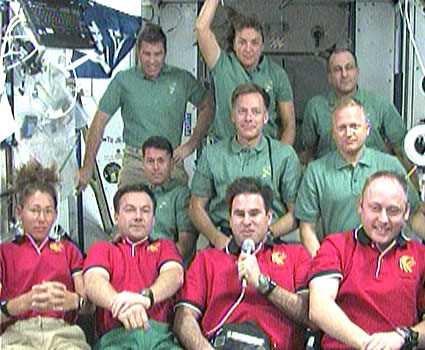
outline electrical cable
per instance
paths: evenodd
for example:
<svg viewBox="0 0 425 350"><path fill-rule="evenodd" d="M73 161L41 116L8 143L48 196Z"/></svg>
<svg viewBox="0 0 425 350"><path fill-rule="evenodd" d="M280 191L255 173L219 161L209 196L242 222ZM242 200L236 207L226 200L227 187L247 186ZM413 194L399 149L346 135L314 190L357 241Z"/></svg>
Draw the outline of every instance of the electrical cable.
<svg viewBox="0 0 425 350"><path fill-rule="evenodd" d="M232 314L241 303L244 299L247 287L247 283L242 283L242 286L240 294L238 298L228 310L226 313L216 326L210 330L206 332L206 336L209 337L215 334L230 317ZM259 250L261 250L263 243L261 243L256 249L252 254L256 254ZM228 254L228 246L226 246L226 251Z"/></svg>
<svg viewBox="0 0 425 350"><path fill-rule="evenodd" d="M28 29L26 26L26 21L23 12L20 8L17 14L9 21L0 49L0 63L5 72L24 64L43 51L36 41L31 35L25 33ZM19 56L23 52L27 53L24 57L18 57L17 61L7 65L5 61L6 57L13 56L15 53ZM25 41L25 40L30 42L32 47L30 51L23 45L17 41ZM12 34L16 29L20 30L24 33L16 34ZM18 48L17 52L14 48ZM20 24L21 28L18 27Z"/></svg>
<svg viewBox="0 0 425 350"><path fill-rule="evenodd" d="M418 62L423 75L425 75L425 66L422 59L419 48L418 47L411 24L410 17L409 19L408 6L409 2L410 1L406 0L404 2L404 12L403 10L401 2L397 3L399 4L400 13L406 22L409 34L409 39L414 49L415 56Z"/></svg>
<svg viewBox="0 0 425 350"><path fill-rule="evenodd" d="M212 329L206 332L207 337L214 335L220 328L228 319L235 310L240 304L245 296L246 288L247 290L247 285L242 285L242 289L240 294L238 298L233 305L232 305L224 316L216 326Z"/></svg>

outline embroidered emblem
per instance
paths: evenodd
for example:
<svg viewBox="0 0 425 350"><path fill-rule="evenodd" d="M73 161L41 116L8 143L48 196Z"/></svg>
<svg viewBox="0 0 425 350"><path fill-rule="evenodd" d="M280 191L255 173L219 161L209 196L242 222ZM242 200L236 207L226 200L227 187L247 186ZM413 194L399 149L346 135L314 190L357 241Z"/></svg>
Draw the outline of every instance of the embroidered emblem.
<svg viewBox="0 0 425 350"><path fill-rule="evenodd" d="M264 166L262 170L261 175L262 178L271 177L271 167L269 166Z"/></svg>
<svg viewBox="0 0 425 350"><path fill-rule="evenodd" d="M406 273L412 273L413 271L413 266L417 265L413 256L410 256L404 255L400 257L399 262L399 266L402 271Z"/></svg>
<svg viewBox="0 0 425 350"><path fill-rule="evenodd" d="M151 244L150 244L147 249L147 250L152 252L156 252L158 251L160 246L160 242L155 242Z"/></svg>
<svg viewBox="0 0 425 350"><path fill-rule="evenodd" d="M272 254L271 259L274 264L279 265L284 265L287 257L285 253L284 252L274 251Z"/></svg>
<svg viewBox="0 0 425 350"><path fill-rule="evenodd" d="M51 242L53 243L50 243L50 248L53 252L58 253L62 252L63 248L63 247L62 243L55 242Z"/></svg>
<svg viewBox="0 0 425 350"><path fill-rule="evenodd" d="M269 95L270 93L273 89L273 81L271 80L267 82L264 86L264 89Z"/></svg>
<svg viewBox="0 0 425 350"><path fill-rule="evenodd" d="M176 82L172 82L169 86L169 94L172 95L173 95L176 89L177 82L176 84Z"/></svg>
<svg viewBox="0 0 425 350"><path fill-rule="evenodd" d="M164 201L160 203L157 208L158 210L163 208L168 204L166 203L168 202Z"/></svg>

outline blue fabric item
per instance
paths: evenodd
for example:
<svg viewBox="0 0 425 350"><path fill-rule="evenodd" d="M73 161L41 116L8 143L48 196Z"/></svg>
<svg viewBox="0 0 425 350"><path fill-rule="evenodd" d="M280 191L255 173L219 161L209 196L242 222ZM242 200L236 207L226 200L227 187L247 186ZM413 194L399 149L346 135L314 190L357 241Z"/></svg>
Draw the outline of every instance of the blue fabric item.
<svg viewBox="0 0 425 350"><path fill-rule="evenodd" d="M80 3L83 7L83 18L92 34L97 47L96 54L99 60L89 60L76 68L76 76L82 78L110 78L113 70L128 53L133 47L137 39L137 35L141 27L142 21L141 17L129 15L116 10L88 0L81 0ZM85 53L74 50L72 58L73 62L85 55Z"/></svg>

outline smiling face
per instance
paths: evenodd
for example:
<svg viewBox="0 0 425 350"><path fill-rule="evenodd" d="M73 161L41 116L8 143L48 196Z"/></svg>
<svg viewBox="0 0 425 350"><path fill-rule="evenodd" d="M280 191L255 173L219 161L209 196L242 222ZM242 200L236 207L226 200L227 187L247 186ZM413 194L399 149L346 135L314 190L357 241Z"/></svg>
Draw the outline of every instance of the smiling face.
<svg viewBox="0 0 425 350"><path fill-rule="evenodd" d="M121 197L119 204L119 209L114 215L115 222L121 235L128 237L131 241L136 242L148 236L154 224L154 209L152 200L146 192L128 192Z"/></svg>
<svg viewBox="0 0 425 350"><path fill-rule="evenodd" d="M252 28L247 27L240 30L236 31L233 45L233 48L237 57L243 66L248 70L255 68L258 64L260 60L261 55L264 48L263 40L260 32Z"/></svg>
<svg viewBox="0 0 425 350"><path fill-rule="evenodd" d="M365 190L363 195L358 202L358 211L365 231L371 240L379 244L384 245L391 242L401 231L405 223L408 219L409 213L409 207L407 201L407 194L399 183L394 179L387 177L379 177L371 182Z"/></svg>
<svg viewBox="0 0 425 350"><path fill-rule="evenodd" d="M351 94L354 94L357 88L357 85L359 73L355 60L353 56L350 52L346 51L340 51L342 52L333 53L330 57L328 63L328 80L329 84L333 87L334 93L338 96L343 96Z"/></svg>
<svg viewBox="0 0 425 350"><path fill-rule="evenodd" d="M146 78L153 80L158 77L161 71L164 64L165 56L165 49L163 44L161 41L152 43L142 41L140 46L139 55L139 61L141 65L142 70Z"/></svg>
<svg viewBox="0 0 425 350"><path fill-rule="evenodd" d="M232 202L230 216L230 226L232 230L233 236L238 246L242 246L243 242L247 239L252 239L256 244L262 241L266 235L272 219L272 214L271 210L267 212L266 211L263 199L260 194L243 193L235 196Z"/></svg>
<svg viewBox="0 0 425 350"><path fill-rule="evenodd" d="M174 164L172 156L165 150L150 147L145 149L142 166L145 172L147 178L150 184L155 187L163 184L169 181L171 176L171 172Z"/></svg>
<svg viewBox="0 0 425 350"><path fill-rule="evenodd" d="M51 195L45 192L37 191L27 197L23 206L18 206L17 211L17 216L23 225L24 232L31 235L37 243L41 243L48 235L52 226L56 219L57 213L55 206L55 202Z"/></svg>
<svg viewBox="0 0 425 350"><path fill-rule="evenodd" d="M260 139L263 126L268 122L268 114L262 95L259 93L247 93L239 96L235 102L232 112L231 120L235 126L239 143L243 145L248 144L256 144Z"/></svg>

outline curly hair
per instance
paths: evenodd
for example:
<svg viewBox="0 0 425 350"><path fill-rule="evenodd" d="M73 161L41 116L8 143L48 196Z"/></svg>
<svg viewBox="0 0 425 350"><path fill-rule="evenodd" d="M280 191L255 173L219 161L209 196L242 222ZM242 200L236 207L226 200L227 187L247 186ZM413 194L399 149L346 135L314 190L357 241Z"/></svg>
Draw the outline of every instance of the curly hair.
<svg viewBox="0 0 425 350"><path fill-rule="evenodd" d="M16 195L18 205L23 206L28 198L37 191L49 194L54 199L55 210L57 207L57 196L56 187L59 183L59 178L56 171L56 167L54 164L49 168L44 168L37 160L31 160L18 170L14 178L12 190Z"/></svg>
<svg viewBox="0 0 425 350"><path fill-rule="evenodd" d="M264 31L262 26L259 20L257 15L253 14L249 16L240 13L233 9L228 9L228 17L231 25L228 31L227 40L227 50L231 51L233 47L235 38L236 36L236 32L239 32L246 28L254 29L256 31L261 34L262 41L264 44L265 40Z"/></svg>

